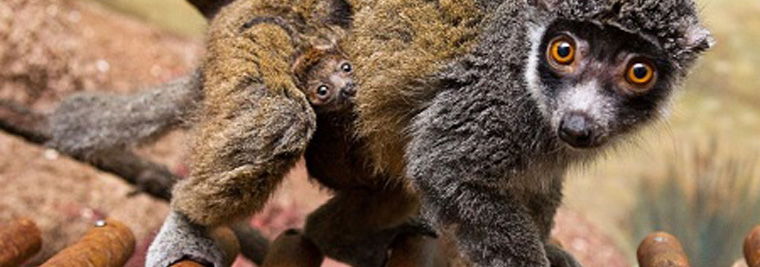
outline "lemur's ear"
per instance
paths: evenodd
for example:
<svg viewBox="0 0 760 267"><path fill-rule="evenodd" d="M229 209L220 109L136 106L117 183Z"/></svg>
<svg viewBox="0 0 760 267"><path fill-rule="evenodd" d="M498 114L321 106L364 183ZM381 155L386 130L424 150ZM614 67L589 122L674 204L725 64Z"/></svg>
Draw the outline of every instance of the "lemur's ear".
<svg viewBox="0 0 760 267"><path fill-rule="evenodd" d="M187 0L191 4L207 18L205 19L211 20L218 13L220 9L236 0Z"/></svg>
<svg viewBox="0 0 760 267"><path fill-rule="evenodd" d="M333 0L329 3L330 5L327 24L330 25L336 25L345 29L349 29L352 23L353 9L351 5L345 0Z"/></svg>
<svg viewBox="0 0 760 267"><path fill-rule="evenodd" d="M682 45L691 52L695 53L699 53L704 52L712 48L716 43L716 41L713 37L709 30L700 25L695 25L688 29L682 41Z"/></svg>

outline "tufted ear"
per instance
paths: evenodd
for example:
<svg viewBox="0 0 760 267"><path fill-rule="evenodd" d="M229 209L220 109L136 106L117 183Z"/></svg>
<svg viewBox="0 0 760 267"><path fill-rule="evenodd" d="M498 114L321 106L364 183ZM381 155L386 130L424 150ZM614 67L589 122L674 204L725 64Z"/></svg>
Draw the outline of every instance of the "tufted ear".
<svg viewBox="0 0 760 267"><path fill-rule="evenodd" d="M699 25L695 25L688 29L682 42L682 45L688 50L695 53L699 53L704 52L710 49L714 46L716 42L709 30Z"/></svg>
<svg viewBox="0 0 760 267"><path fill-rule="evenodd" d="M199 11L209 20L213 18L219 11L223 7L236 0L186 0Z"/></svg>
<svg viewBox="0 0 760 267"><path fill-rule="evenodd" d="M333 0L329 1L329 5L327 17L325 23L329 25L336 25L345 29L350 28L352 22L353 10L352 6L348 1L344 0Z"/></svg>

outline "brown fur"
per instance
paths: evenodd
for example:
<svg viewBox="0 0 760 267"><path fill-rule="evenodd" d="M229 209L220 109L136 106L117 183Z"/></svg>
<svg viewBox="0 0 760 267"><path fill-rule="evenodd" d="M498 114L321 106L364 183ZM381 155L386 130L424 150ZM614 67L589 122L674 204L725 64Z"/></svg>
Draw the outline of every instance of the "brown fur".
<svg viewBox="0 0 760 267"><path fill-rule="evenodd" d="M292 68L298 88L305 94L319 116L320 113L329 112L351 113L350 109L353 105L353 97L355 94L355 87L353 81L353 76L352 65L348 59L348 56L337 47L333 45L325 47L309 47L306 51L300 52L294 63ZM323 96L319 95L319 87L326 86L328 94ZM348 66L352 70L342 70L343 65Z"/></svg>
<svg viewBox="0 0 760 267"><path fill-rule="evenodd" d="M406 223L418 210L418 198L403 178L403 147L407 139L404 128L414 114L401 111L419 110L431 92L410 87L443 68L446 63L469 51L482 18L474 1L426 0L350 1L355 12L350 35L345 36L343 28L327 24L333 20L324 14L326 0L239 0L222 9L213 21L209 31L207 53L204 62L204 99L194 137L190 178L178 184L174 191L173 208L200 225L225 224L260 210L279 184L287 171L305 154L310 174L326 186L336 191L336 197L309 216L305 232L326 254L349 263L364 265L379 265L384 261L385 251L396 235L415 231ZM303 93L298 88L298 73L305 71L290 66L292 57L307 46L335 45L335 41L351 56L358 82L357 114L349 111L317 116ZM306 60L318 60L320 54L307 55ZM250 23L253 18L260 18L261 23Z"/></svg>
<svg viewBox="0 0 760 267"><path fill-rule="evenodd" d="M365 149L364 143L354 136L355 113L350 109L352 99L348 99L349 104L330 102L319 105L312 103L317 113L317 129L306 151L305 157L310 175L323 185L335 191L336 196L309 216L306 227L306 236L315 243L329 256L360 266L375 266L384 262L385 252L397 236L409 231L407 225L411 217L416 214L418 207L418 200L409 190L395 179L375 173L370 162L360 152ZM318 84L324 83L325 78L335 75L342 75L339 65L347 60L347 56L337 47L311 48L298 57L293 67L298 86L308 94L313 93L314 81ZM326 82L335 90L353 90L353 84L341 88L330 82ZM418 234L411 229L412 234Z"/></svg>
<svg viewBox="0 0 760 267"><path fill-rule="evenodd" d="M208 50L204 64L204 101L201 108L199 123L196 127L191 155L191 174L188 180L180 182L175 188L172 204L175 209L185 214L194 222L204 225L218 225L239 219L261 209L289 169L293 167L305 150L307 144L316 127L315 115L304 95L296 88L290 71L291 57L295 53L294 40L286 29L274 24L260 24L245 30L242 25L255 16L279 15L279 9L290 8L288 4L281 6L269 5L267 1L237 1L222 10L212 23L209 32ZM248 152L243 156L240 150Z"/></svg>
<svg viewBox="0 0 760 267"><path fill-rule="evenodd" d="M469 51L476 38L482 16L474 1L442 0L438 1L406 0L387 0L385 1L369 1L359 8L355 8L354 23L351 33L344 41L344 47L355 63L359 90L357 97L359 120L357 132L360 137L367 140L369 156L372 160L376 172L392 174L397 177L402 177L404 173L404 146L407 142L406 127L414 114L407 111L419 109L430 95L430 90L419 90L410 85L418 84L426 77L440 70L444 64Z"/></svg>

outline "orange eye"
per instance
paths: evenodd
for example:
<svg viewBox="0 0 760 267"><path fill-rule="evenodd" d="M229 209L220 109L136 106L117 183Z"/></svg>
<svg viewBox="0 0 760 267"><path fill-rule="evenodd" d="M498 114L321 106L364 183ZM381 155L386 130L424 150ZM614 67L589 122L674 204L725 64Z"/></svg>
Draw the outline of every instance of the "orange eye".
<svg viewBox="0 0 760 267"><path fill-rule="evenodd" d="M575 45L570 41L566 38L560 38L552 42L550 49L550 54L552 59L557 63L563 65L568 65L574 62L575 56Z"/></svg>
<svg viewBox="0 0 760 267"><path fill-rule="evenodd" d="M638 86L645 86L651 83L654 78L655 74L655 69L651 64L643 62L635 62L628 67L626 73L626 77L628 82L633 85Z"/></svg>

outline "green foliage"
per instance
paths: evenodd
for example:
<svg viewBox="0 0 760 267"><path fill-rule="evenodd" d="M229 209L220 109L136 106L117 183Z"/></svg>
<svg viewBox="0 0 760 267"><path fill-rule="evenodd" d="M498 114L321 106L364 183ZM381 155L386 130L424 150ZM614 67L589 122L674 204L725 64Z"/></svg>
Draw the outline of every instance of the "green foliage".
<svg viewBox="0 0 760 267"><path fill-rule="evenodd" d="M648 177L644 179L638 191L638 201L633 211L632 222L632 240L637 242L643 239L646 235L655 231L665 231L673 234L679 238L693 266L728 266L741 256L741 248L744 238L754 226L760 222L760 177L755 166L758 162L754 157L750 159L737 159L733 156L721 156L714 146L706 150L697 150L691 153L687 159L673 160L665 173L660 177Z"/></svg>

